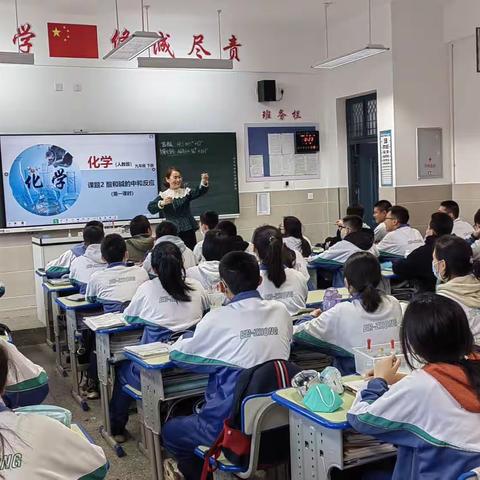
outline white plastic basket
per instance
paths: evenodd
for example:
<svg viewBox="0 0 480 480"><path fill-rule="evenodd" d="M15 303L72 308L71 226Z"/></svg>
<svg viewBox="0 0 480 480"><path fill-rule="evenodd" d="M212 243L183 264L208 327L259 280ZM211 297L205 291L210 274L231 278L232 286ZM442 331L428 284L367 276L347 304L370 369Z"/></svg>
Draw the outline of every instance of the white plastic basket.
<svg viewBox="0 0 480 480"><path fill-rule="evenodd" d="M367 347L353 347L355 362L356 372L361 375L365 375L370 370L374 369L374 362L390 356L394 353L396 357L401 360L401 365L399 369L400 372L408 374L410 370L405 361L405 356L401 353L396 351L392 352L390 343L384 343L382 344L372 345L369 351Z"/></svg>

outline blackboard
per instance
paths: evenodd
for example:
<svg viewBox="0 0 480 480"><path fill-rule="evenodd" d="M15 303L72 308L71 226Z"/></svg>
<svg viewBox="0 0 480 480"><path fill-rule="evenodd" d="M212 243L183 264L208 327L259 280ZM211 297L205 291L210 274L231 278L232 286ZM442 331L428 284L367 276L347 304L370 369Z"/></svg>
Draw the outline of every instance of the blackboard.
<svg viewBox="0 0 480 480"><path fill-rule="evenodd" d="M208 172L210 176L210 188L207 194L195 200L190 204L194 217L207 210L213 210L222 215L239 215L238 177L237 172L237 149L235 133L174 133L166 134L157 134L157 153L159 173L159 183L164 191L163 181L165 173L168 168L173 166L179 169L183 176L184 183L192 188L200 184L201 172Z"/></svg>

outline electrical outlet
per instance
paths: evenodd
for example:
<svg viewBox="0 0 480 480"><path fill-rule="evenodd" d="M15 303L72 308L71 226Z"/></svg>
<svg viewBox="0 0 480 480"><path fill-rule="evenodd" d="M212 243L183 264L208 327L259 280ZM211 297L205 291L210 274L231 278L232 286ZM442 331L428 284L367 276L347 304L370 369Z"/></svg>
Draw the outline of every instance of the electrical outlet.
<svg viewBox="0 0 480 480"><path fill-rule="evenodd" d="M55 82L54 84L54 88L56 92L62 92L64 90L64 86L63 83L59 82Z"/></svg>
<svg viewBox="0 0 480 480"><path fill-rule="evenodd" d="M309 200L313 200L314 199L314 195L313 192L309 192L307 195L307 199Z"/></svg>

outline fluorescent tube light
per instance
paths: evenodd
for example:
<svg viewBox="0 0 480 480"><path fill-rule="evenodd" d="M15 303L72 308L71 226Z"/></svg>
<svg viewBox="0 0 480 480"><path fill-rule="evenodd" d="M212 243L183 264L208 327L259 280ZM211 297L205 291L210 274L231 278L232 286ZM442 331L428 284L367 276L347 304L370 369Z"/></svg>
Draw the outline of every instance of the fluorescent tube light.
<svg viewBox="0 0 480 480"><path fill-rule="evenodd" d="M0 52L0 63L4 64L8 64L33 65L34 63L34 53L6 52Z"/></svg>
<svg viewBox="0 0 480 480"><path fill-rule="evenodd" d="M137 31L132 34L123 42L106 54L102 59L123 60L131 60L136 57L155 43L160 39L160 34L154 32Z"/></svg>
<svg viewBox="0 0 480 480"><path fill-rule="evenodd" d="M389 51L389 48L382 45L369 44L365 48L358 50L330 59L328 59L312 67L316 69L331 69L361 60L369 57L375 55Z"/></svg>
<svg viewBox="0 0 480 480"><path fill-rule="evenodd" d="M233 69L233 60L227 59L201 59L179 58L169 58L147 57L138 57L137 59L139 68L182 69Z"/></svg>

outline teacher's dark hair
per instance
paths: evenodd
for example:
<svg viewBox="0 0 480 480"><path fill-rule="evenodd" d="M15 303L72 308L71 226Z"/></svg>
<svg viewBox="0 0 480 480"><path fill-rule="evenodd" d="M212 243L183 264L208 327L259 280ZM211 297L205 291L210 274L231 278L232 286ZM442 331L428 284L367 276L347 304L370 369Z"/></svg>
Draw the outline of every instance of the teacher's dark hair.
<svg viewBox="0 0 480 480"><path fill-rule="evenodd" d="M278 288L286 281L286 277L283 254L284 254L284 248L282 236L280 230L272 226L266 225L257 228L253 235L252 241L262 264L267 270L267 278Z"/></svg>
<svg viewBox="0 0 480 480"><path fill-rule="evenodd" d="M174 166L170 166L166 171L164 177L164 179L165 179L169 178L174 171L175 173L175 171L181 174L181 172L178 168ZM166 181L167 180L164 180L164 186L167 188L171 187L170 186Z"/></svg>

